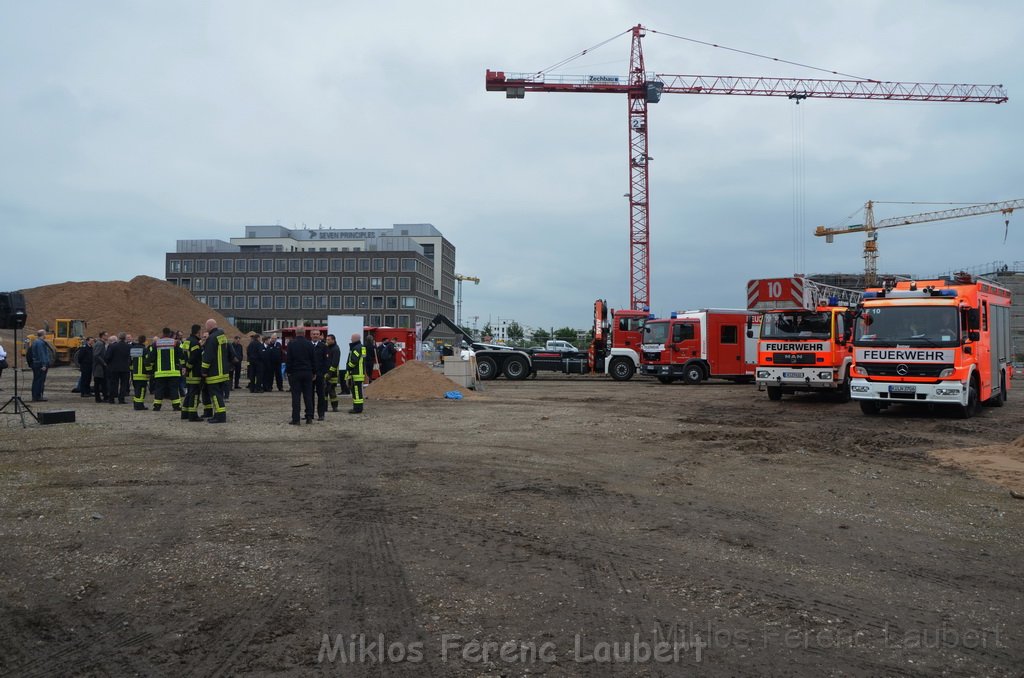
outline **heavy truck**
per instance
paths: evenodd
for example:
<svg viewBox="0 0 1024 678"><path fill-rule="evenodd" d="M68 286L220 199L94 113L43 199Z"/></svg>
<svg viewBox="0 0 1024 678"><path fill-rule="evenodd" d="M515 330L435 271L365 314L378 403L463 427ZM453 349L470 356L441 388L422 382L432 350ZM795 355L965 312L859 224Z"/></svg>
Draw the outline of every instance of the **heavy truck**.
<svg viewBox="0 0 1024 678"><path fill-rule="evenodd" d="M623 309L611 310L603 299L594 303L594 338L587 350L569 350L563 345L536 349L518 348L477 342L443 314L438 314L424 330L421 339L426 341L439 326L444 326L472 348L476 357L478 375L481 380L490 380L502 375L511 380L520 380L535 376L539 372L559 372L565 374L607 374L617 381L627 381L635 375L640 361L640 346L643 323L651 317L648 311Z"/></svg>
<svg viewBox="0 0 1024 678"><path fill-rule="evenodd" d="M941 279L889 282L880 287L867 289L855 311L851 397L858 401L864 414L875 415L894 404L907 403L951 406L962 419L980 414L982 404L998 407L1006 402L1012 379L1010 326L1011 322L1011 292L991 281L960 273L951 280Z"/></svg>
<svg viewBox="0 0 1024 678"><path fill-rule="evenodd" d="M654 376L665 385L680 380L687 384L698 384L712 378L726 379L739 383L753 382L756 366L757 348L752 329L760 323L760 314L752 311L732 309L701 309L671 313L669 318L649 320L645 323L642 347L641 372L646 375Z"/></svg>
<svg viewBox="0 0 1024 678"><path fill-rule="evenodd" d="M809 391L834 393L841 401L849 401L850 373L853 357L849 326L850 311L860 300L862 292L823 284L801 276L786 278L753 279L747 282L747 310L763 313L757 349L756 383L759 391L766 391L769 400L778 401L785 394ZM753 331L748 329L748 336L753 336Z"/></svg>
<svg viewBox="0 0 1024 678"><path fill-rule="evenodd" d="M86 321L79 319L64 319L60 318L55 320L55 330L51 329L49 323L46 323L43 339L47 344L51 354L51 363L55 366L72 364L76 351L85 344ZM36 338L34 334L25 338L20 352L23 357L28 347Z"/></svg>

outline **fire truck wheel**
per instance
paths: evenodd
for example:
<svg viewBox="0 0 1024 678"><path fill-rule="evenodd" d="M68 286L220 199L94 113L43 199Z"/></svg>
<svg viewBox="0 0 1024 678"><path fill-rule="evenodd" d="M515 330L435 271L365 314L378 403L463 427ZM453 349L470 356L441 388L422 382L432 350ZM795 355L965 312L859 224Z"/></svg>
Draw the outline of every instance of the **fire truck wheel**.
<svg viewBox="0 0 1024 678"><path fill-rule="evenodd" d="M510 380L521 380L526 379L529 375L530 371L526 361L522 358L514 355L505 361L503 372L506 378Z"/></svg>
<svg viewBox="0 0 1024 678"><path fill-rule="evenodd" d="M989 400L985 404L992 407L1002 407L1006 401L1008 396L1006 385L1006 378L1005 373L1001 373L1000 378L1000 390Z"/></svg>
<svg viewBox="0 0 1024 678"><path fill-rule="evenodd" d="M770 401L780 401L783 395L781 387L770 387L766 387L767 396Z"/></svg>
<svg viewBox="0 0 1024 678"><path fill-rule="evenodd" d="M972 380L968 389L968 401L966 406L959 406L957 409L957 414L959 418L966 419L971 418L980 412L980 405L978 397L978 390L976 381Z"/></svg>
<svg viewBox="0 0 1024 678"><path fill-rule="evenodd" d="M849 402L851 399L850 382L849 375L846 374L836 393L837 401L843 403Z"/></svg>
<svg viewBox="0 0 1024 678"><path fill-rule="evenodd" d="M498 373L497 366L493 358L487 357L481 357L477 363L477 369L479 377L482 381L495 379Z"/></svg>
<svg viewBox="0 0 1024 678"><path fill-rule="evenodd" d="M612 378L617 381L627 381L631 379L635 372L635 367L632 361L627 358L617 358L611 361L609 368L609 372Z"/></svg>
<svg viewBox="0 0 1024 678"><path fill-rule="evenodd" d="M863 414L870 416L875 416L879 414L881 409L878 403L874 401L864 400L859 402Z"/></svg>
<svg viewBox="0 0 1024 678"><path fill-rule="evenodd" d="M692 385L698 384L704 379L704 372L698 363L693 363L684 367L683 378L684 383Z"/></svg>

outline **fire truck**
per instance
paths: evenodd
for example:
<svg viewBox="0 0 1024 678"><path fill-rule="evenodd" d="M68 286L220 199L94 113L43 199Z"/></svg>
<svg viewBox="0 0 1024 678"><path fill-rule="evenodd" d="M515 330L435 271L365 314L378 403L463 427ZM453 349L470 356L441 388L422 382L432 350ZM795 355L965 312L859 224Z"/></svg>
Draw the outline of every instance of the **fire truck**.
<svg viewBox="0 0 1024 678"><path fill-rule="evenodd" d="M866 290L857 311L853 337L854 361L852 369L851 394L866 415L874 415L895 403L944 404L954 406L960 417L967 418L980 413L980 405L1001 406L1006 401L1011 379L1010 357L1011 294L1009 290L990 281L959 273L954 280L941 279L897 282Z"/></svg>
<svg viewBox="0 0 1024 678"><path fill-rule="evenodd" d="M802 276L786 278L756 279L747 282L747 309L763 313L758 344L756 379L759 390L766 391L770 400L779 401L783 395L803 391L832 391L844 402L849 400L850 370L853 354L848 327L849 311L861 300L861 292L818 283Z"/></svg>
<svg viewBox="0 0 1024 678"><path fill-rule="evenodd" d="M672 313L669 318L649 320L644 324L641 372L646 375L655 376L665 385L680 379L688 384L697 384L710 378L720 378L742 383L754 381L757 351L756 340L752 338L755 326L759 324L759 313L744 310L726 309L703 309Z"/></svg>

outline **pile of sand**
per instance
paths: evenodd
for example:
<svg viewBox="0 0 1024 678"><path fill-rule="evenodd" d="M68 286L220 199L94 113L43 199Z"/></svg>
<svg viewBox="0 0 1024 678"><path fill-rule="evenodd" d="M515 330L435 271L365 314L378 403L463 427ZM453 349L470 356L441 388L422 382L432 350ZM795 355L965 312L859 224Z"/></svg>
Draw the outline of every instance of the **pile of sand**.
<svg viewBox="0 0 1024 678"><path fill-rule="evenodd" d="M1007 488L1018 493L1024 493L1024 435L1008 443L966 448L932 450L930 454L939 459L941 464L961 469L979 478Z"/></svg>
<svg viewBox="0 0 1024 678"><path fill-rule="evenodd" d="M367 397L372 400L426 400L444 397L446 392L459 390L466 399L478 397L474 392L461 386L450 379L436 372L426 363L419 361L410 361L392 370L380 378L372 382L367 391Z"/></svg>
<svg viewBox="0 0 1024 678"><path fill-rule="evenodd" d="M164 326L187 334L192 324L203 324L208 318L214 318L229 337L243 333L231 326L221 314L195 299L188 290L148 276L137 276L130 281L84 282L67 282L22 290L25 297L28 320L25 331L29 333L48 324L53 329L57 318L84 319L87 323L87 334L95 336L101 331L115 333L123 331L136 335L156 336Z"/></svg>

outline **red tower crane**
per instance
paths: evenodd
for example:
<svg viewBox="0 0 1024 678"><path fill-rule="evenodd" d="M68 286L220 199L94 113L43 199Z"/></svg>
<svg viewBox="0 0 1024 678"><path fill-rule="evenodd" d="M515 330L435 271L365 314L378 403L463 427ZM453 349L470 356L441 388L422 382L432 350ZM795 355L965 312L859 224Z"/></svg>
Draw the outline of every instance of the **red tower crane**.
<svg viewBox="0 0 1024 678"><path fill-rule="evenodd" d="M892 82L863 79L835 80L784 78L652 74L646 73L641 41L647 30L641 24L631 28L632 38L629 75L624 78L604 75L552 76L541 73L510 73L486 70L486 91L505 91L507 98L520 99L528 92L569 92L626 94L628 103L630 238L630 308L647 309L650 303L650 255L648 145L648 104L660 102L662 94L700 94L776 96L797 100L819 98L906 101L1004 103L1008 98L1002 85L986 85Z"/></svg>

